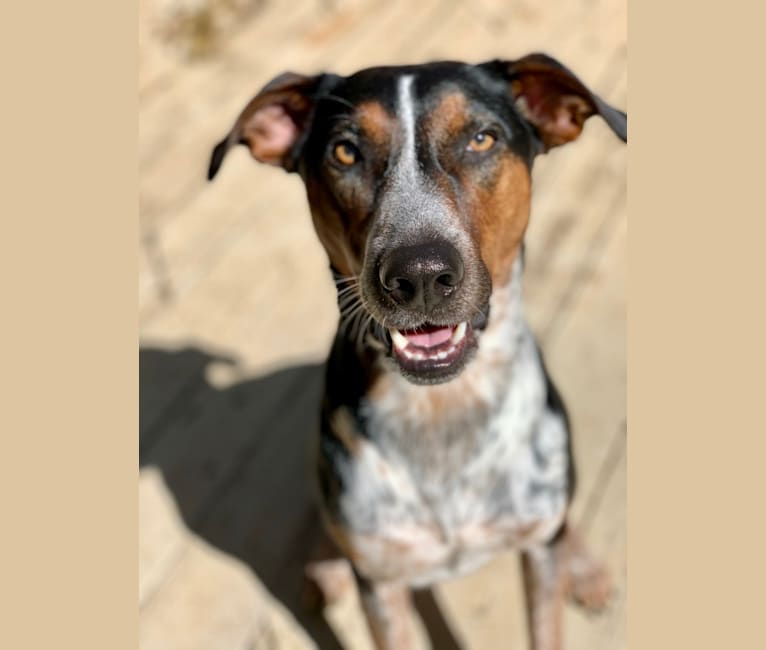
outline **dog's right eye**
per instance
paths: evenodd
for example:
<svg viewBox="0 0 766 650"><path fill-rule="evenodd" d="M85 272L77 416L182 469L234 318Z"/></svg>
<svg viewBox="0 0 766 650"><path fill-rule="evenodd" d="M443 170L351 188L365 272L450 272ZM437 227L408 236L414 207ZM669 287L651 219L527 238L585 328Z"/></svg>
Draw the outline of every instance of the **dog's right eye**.
<svg viewBox="0 0 766 650"><path fill-rule="evenodd" d="M359 150L351 142L345 141L341 141L334 146L333 153L335 160L341 164L341 165L349 167L355 164L360 158Z"/></svg>
<svg viewBox="0 0 766 650"><path fill-rule="evenodd" d="M483 131L474 135L467 148L470 151L478 153L482 153L490 150L494 145L498 138L490 131Z"/></svg>

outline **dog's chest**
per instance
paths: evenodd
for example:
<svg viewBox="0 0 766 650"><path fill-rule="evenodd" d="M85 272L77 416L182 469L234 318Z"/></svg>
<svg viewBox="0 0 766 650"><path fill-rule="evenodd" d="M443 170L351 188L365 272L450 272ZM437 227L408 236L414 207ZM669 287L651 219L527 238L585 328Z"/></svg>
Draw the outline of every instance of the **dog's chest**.
<svg viewBox="0 0 766 650"><path fill-rule="evenodd" d="M472 411L439 420L436 426L429 427L429 420L417 420L417 403L410 418L383 403L369 408L365 418L371 434L344 471L347 487L337 505L356 566L372 578L404 579L416 586L473 569L503 548L524 545L551 536L563 517L567 496L567 434L561 416L547 410L544 374L531 337L518 348L505 393L481 413Z"/></svg>

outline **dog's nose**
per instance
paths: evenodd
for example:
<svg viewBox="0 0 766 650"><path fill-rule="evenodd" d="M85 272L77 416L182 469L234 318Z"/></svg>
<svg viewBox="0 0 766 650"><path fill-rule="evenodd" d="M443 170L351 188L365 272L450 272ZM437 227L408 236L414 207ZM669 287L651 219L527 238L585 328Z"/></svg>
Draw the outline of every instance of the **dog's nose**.
<svg viewBox="0 0 766 650"><path fill-rule="evenodd" d="M404 307L421 309L427 313L455 292L463 279L464 267L461 256L453 246L446 242L431 242L429 243L398 247L389 252L383 259L379 268L379 280L384 291L396 302Z"/></svg>

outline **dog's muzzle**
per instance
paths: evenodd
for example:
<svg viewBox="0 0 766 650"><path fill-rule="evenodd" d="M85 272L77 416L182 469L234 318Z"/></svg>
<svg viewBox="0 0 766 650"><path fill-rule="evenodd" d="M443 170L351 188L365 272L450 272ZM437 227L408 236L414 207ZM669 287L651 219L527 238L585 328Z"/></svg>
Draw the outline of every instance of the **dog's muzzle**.
<svg viewBox="0 0 766 650"><path fill-rule="evenodd" d="M466 301L461 294L464 289L465 269L463 258L455 246L443 240L431 240L426 242L400 246L388 250L381 257L377 269L375 289L385 310L391 357L403 375L415 383L442 383L459 374L476 346L473 324L475 314L466 311Z"/></svg>

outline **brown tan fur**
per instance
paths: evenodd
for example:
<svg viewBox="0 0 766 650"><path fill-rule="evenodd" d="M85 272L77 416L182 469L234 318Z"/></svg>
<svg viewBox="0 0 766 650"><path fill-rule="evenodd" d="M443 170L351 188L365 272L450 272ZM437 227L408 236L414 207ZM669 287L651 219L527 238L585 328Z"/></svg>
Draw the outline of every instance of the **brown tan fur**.
<svg viewBox="0 0 766 650"><path fill-rule="evenodd" d="M331 425L334 432L349 452L355 455L359 453L360 449L361 439L354 426L352 417L347 408L341 407L334 411L332 418Z"/></svg>
<svg viewBox="0 0 766 650"><path fill-rule="evenodd" d="M380 148L386 148L390 141L395 127L394 119L379 102L372 101L368 101L360 104L355 111L356 119L360 126L364 137L368 139Z"/></svg>
<svg viewBox="0 0 766 650"><path fill-rule="evenodd" d="M468 186L469 206L473 222L477 228L482 257L489 270L495 285L502 286L508 281L513 263L518 253L529 219L531 192L531 183L528 170L523 161L509 154L501 160L491 181L484 186Z"/></svg>
<svg viewBox="0 0 766 650"><path fill-rule="evenodd" d="M361 267L361 254L363 242L363 229L358 216L355 220L344 219L337 203L329 196L321 183L316 180L307 181L307 192L310 204L313 224L318 237L326 251L329 259L334 268L344 276L357 276Z"/></svg>
<svg viewBox="0 0 766 650"><path fill-rule="evenodd" d="M424 121L428 135L436 142L444 142L448 140L444 136L454 136L460 132L470 119L465 95L459 92L450 92L442 97L432 112Z"/></svg>

